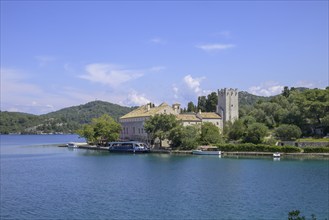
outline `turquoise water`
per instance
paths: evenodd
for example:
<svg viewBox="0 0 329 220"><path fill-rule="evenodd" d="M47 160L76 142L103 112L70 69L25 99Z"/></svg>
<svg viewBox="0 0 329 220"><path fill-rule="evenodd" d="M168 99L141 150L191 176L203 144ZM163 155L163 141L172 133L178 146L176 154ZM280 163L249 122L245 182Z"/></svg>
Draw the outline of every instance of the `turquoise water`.
<svg viewBox="0 0 329 220"><path fill-rule="evenodd" d="M59 135L19 136L10 135L1 137L1 219L287 219L288 212L295 209L301 210L301 214L309 218L314 213L318 219L329 218L328 202L329 188L329 160L293 160L283 159L276 161L270 158L253 159L243 158L238 159L212 156L181 156L148 154L144 155L122 154L114 154L89 150L60 148L50 144L74 141L84 141L73 135Z"/></svg>

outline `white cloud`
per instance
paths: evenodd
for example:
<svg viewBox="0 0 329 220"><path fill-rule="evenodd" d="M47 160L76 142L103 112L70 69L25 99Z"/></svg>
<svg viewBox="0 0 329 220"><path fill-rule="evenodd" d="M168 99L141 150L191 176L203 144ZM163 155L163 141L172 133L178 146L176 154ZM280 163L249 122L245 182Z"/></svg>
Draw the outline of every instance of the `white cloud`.
<svg viewBox="0 0 329 220"><path fill-rule="evenodd" d="M113 87L117 87L126 82L139 78L143 76L145 71L141 70L126 69L116 65L110 64L106 64L96 63L94 64L90 64L86 66L86 73L85 75L81 75L80 78L88 80L92 82L99 83Z"/></svg>
<svg viewBox="0 0 329 220"><path fill-rule="evenodd" d="M207 52L217 51L224 50L236 47L236 45L232 44L222 44L217 43L213 44L206 44L196 45L196 47L203 50Z"/></svg>
<svg viewBox="0 0 329 220"><path fill-rule="evenodd" d="M257 86L253 86L248 89L248 91L252 94L260 96L271 96L279 94L283 91L284 86L280 85L276 82L270 81L268 82L262 83L261 85Z"/></svg>
<svg viewBox="0 0 329 220"><path fill-rule="evenodd" d="M271 96L281 94L283 90L285 85L280 85L280 83L271 81L266 82L260 84L262 85L253 86L248 89L248 93L249 92L252 94L262 96ZM288 86L291 87L297 87L316 88L324 89L325 87L325 85L320 81L316 82L308 81L299 81L294 85Z"/></svg>
<svg viewBox="0 0 329 220"><path fill-rule="evenodd" d="M174 98L177 99L179 98L179 88L174 84L173 83L172 88L174 94Z"/></svg>
<svg viewBox="0 0 329 220"><path fill-rule="evenodd" d="M180 103L184 106L187 102L193 101L196 105L198 96L202 96L210 94L213 91L202 88L202 81L206 79L206 77L195 77L195 78L190 75L185 75L180 82L175 83L171 85L171 91L172 91L170 99L174 99L171 101Z"/></svg>
<svg viewBox="0 0 329 220"><path fill-rule="evenodd" d="M201 82L201 81L205 79L205 77L195 78L194 78L190 75L186 75L183 79L184 83L198 95L200 95L202 92L202 90L200 86Z"/></svg>
<svg viewBox="0 0 329 220"><path fill-rule="evenodd" d="M133 90L128 94L128 98L124 101L124 104L131 106L139 106L144 105L151 102L146 96L145 94L140 94L137 92Z"/></svg>

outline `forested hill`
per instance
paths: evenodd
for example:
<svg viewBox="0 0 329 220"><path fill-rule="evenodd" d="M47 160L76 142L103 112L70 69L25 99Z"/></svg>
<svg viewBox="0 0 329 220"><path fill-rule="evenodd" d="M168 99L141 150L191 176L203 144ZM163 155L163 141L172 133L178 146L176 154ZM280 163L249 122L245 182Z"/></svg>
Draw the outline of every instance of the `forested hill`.
<svg viewBox="0 0 329 220"><path fill-rule="evenodd" d="M13 133L73 133L80 128L82 124L91 122L91 119L99 117L104 114L108 114L116 120L120 117L126 114L134 109L133 107L125 107L107 102L101 101L94 101L82 105L65 108L60 110L39 116L30 114L14 112L0 112L0 133L4 134Z"/></svg>
<svg viewBox="0 0 329 220"><path fill-rule="evenodd" d="M259 101L267 101L271 100L272 97L257 96L244 91L240 91L239 94L239 106L242 106L247 105L252 106L258 102Z"/></svg>

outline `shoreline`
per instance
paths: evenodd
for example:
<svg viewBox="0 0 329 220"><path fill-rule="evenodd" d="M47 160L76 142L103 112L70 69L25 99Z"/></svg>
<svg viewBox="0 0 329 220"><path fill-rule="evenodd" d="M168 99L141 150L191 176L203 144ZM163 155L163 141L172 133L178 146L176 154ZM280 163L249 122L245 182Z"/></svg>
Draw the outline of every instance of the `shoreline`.
<svg viewBox="0 0 329 220"><path fill-rule="evenodd" d="M325 159L329 159L329 153L288 153L280 152L281 156L281 158L310 158ZM226 151L222 151L222 152L221 156L225 156L229 157L234 156L244 156L249 157L247 156L258 157L273 157L273 152L256 152L234 151L230 152ZM186 155L192 155L192 150L177 150L157 149L151 149L150 152L152 154L167 154ZM84 149L91 150L108 151L110 147L102 147L90 145L83 143L82 143L75 149ZM58 147L67 147L67 145L65 144L57 144Z"/></svg>

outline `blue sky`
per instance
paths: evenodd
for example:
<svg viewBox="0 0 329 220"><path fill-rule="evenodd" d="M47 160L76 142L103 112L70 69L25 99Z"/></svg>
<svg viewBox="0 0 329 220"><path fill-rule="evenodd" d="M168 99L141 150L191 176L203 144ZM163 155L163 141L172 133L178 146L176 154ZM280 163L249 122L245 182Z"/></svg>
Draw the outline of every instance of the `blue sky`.
<svg viewBox="0 0 329 220"><path fill-rule="evenodd" d="M102 100L126 106L142 105L150 101L159 104L165 101L169 104L178 102L185 106L190 101L197 102L197 97L225 87L235 88L258 95L268 96L281 93L283 86L295 87L324 88L328 85L328 1L160 1L156 2L142 1L1 1L1 110L26 112L36 114L42 114L63 108L96 100Z"/></svg>

